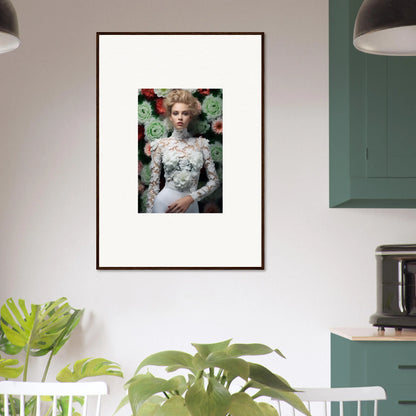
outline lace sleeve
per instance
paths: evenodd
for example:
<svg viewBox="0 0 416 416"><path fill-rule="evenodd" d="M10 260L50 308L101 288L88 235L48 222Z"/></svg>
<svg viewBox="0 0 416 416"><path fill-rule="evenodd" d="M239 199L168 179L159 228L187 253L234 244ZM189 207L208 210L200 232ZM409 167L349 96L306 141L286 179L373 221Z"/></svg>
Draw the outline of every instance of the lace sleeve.
<svg viewBox="0 0 416 416"><path fill-rule="evenodd" d="M148 194L146 204L146 213L152 213L155 198L159 192L160 188L160 179L161 171L162 153L161 146L158 140L154 140L151 145L151 153L152 157L151 164L151 178L148 190Z"/></svg>
<svg viewBox="0 0 416 416"><path fill-rule="evenodd" d="M200 142L201 150L203 154L204 161L204 165L208 178L208 182L204 186L190 194L194 201L198 201L204 198L208 195L215 191L218 187L220 183L211 154L210 146L209 145L208 140L204 138L199 138Z"/></svg>

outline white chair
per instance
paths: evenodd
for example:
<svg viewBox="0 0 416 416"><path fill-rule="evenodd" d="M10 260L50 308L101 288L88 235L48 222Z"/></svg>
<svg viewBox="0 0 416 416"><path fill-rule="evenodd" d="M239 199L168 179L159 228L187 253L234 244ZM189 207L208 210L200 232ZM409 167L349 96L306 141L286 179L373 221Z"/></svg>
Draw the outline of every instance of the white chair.
<svg viewBox="0 0 416 416"><path fill-rule="evenodd" d="M48 415L56 416L58 412L58 406L61 398L68 402L68 416L72 416L74 404L82 408L81 412L82 416L87 416L90 410L90 415L99 416L101 407L101 396L108 394L108 388L106 382L89 382L69 383L47 382L43 383L39 382L24 382L4 381L0 383L0 396L4 396L4 416L10 416L11 412L8 406L16 406L15 399L19 399L19 404L15 414L22 416L25 414L25 403L32 398L36 411L35 416L42 416L42 408L46 406ZM82 399L80 404L79 396ZM91 399L89 404L89 398Z"/></svg>
<svg viewBox="0 0 416 416"><path fill-rule="evenodd" d="M353 414L358 416L362 416L362 402L372 402L374 403L371 409L371 414L378 415L378 400L386 400L386 392L381 386L371 386L369 387L328 388L309 388L305 389L299 388L296 394L305 404L312 416L329 415L331 414L328 409L331 403L338 402L338 405L335 405L335 412L341 416L343 416L345 410L343 405L347 402L356 402L356 406L354 406L354 413L352 413L352 408L347 411L348 415ZM279 415L284 415L283 411L287 410L286 414L299 415L303 414L293 408L282 402L278 400L278 407ZM364 415L371 415L368 412Z"/></svg>

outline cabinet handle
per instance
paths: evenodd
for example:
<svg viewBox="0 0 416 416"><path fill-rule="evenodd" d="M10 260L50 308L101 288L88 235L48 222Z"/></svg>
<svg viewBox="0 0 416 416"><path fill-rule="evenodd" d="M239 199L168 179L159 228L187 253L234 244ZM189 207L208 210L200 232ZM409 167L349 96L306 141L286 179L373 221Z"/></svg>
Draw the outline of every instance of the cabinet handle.
<svg viewBox="0 0 416 416"><path fill-rule="evenodd" d="M407 370L408 369L416 369L416 365L398 365L398 368L401 369Z"/></svg>
<svg viewBox="0 0 416 416"><path fill-rule="evenodd" d="M416 400L401 400L403 401L398 401L399 404L406 405L416 405Z"/></svg>

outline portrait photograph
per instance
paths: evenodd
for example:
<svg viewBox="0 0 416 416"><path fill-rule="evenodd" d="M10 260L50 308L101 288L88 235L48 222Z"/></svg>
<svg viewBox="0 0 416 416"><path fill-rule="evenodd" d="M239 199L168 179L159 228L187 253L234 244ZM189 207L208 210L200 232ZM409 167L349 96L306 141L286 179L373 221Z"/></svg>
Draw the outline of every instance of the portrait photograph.
<svg viewBox="0 0 416 416"><path fill-rule="evenodd" d="M155 32L98 32L96 40L97 106L96 207L96 269L264 269L264 36L262 32L221 33ZM187 46L178 49L177 44Z"/></svg>
<svg viewBox="0 0 416 416"><path fill-rule="evenodd" d="M222 107L223 94L222 89L214 88L180 89L158 88L143 88L138 90L138 213L222 213L223 114Z"/></svg>

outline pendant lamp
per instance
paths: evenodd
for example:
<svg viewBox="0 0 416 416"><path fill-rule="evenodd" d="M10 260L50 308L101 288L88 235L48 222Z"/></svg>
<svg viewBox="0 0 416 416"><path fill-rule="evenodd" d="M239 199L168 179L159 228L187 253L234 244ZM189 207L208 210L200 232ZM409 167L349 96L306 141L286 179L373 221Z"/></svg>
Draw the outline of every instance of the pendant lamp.
<svg viewBox="0 0 416 416"><path fill-rule="evenodd" d="M18 31L18 27L17 16L14 8L10 0L0 0L0 53L3 53L11 51L15 49L19 46L20 42Z"/></svg>
<svg viewBox="0 0 416 416"><path fill-rule="evenodd" d="M354 46L360 51L372 54L385 55L399 55L403 56L416 55L416 0L364 0L357 15L355 23L353 39Z"/></svg>

